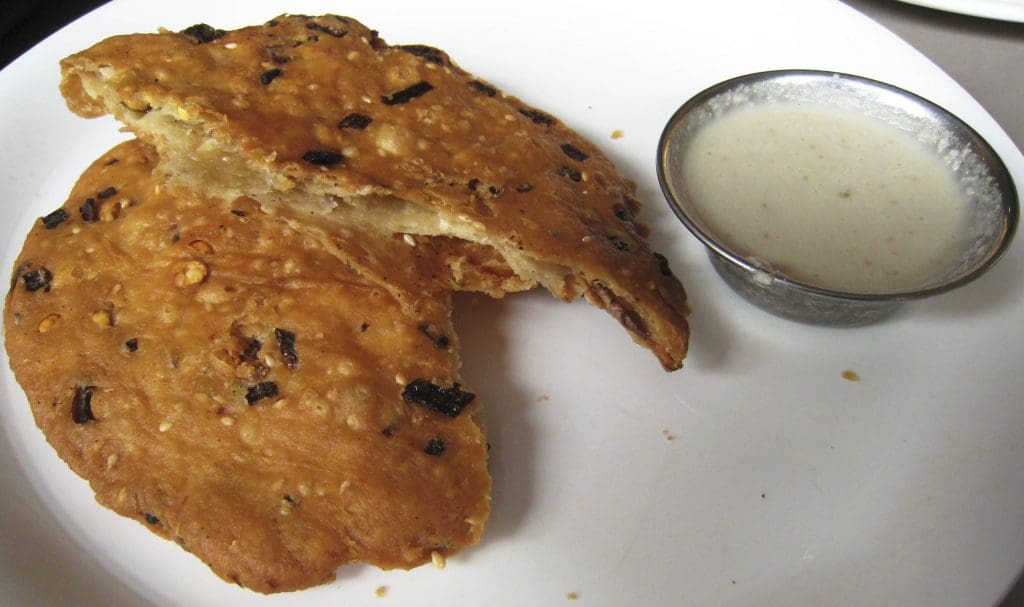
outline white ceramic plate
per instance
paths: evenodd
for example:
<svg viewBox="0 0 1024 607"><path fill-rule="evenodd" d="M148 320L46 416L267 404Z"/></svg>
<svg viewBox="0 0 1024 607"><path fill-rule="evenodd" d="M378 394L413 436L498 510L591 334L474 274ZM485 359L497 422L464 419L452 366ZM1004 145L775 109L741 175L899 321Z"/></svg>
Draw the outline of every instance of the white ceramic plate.
<svg viewBox="0 0 1024 607"><path fill-rule="evenodd" d="M907 3L945 11L986 18L1024 23L1024 1L1020 0L900 0Z"/></svg>
<svg viewBox="0 0 1024 607"><path fill-rule="evenodd" d="M852 331L810 327L776 319L737 299L712 272L700 246L670 214L657 189L654 167L656 141L663 123L683 100L716 81L747 72L794 67L842 70L902 85L958 113L986 137L1024 184L1024 160L1005 134L961 88L903 42L839 2L738 0L677 4L632 2L627 10L603 3L520 0L497 9L471 0L317 2L294 0L286 10L305 13L340 12L357 17L396 43L429 43L448 50L463 66L561 118L603 146L625 175L638 180L655 248L666 253L691 294L693 342L685 370L668 375L607 316L583 304L565 305L539 292L504 299L459 296L456 322L464 342L465 378L485 399L492 452L493 514L483 543L452 559L446 569L382 572L364 565L342 569L337 583L298 593L264 598L224 583L179 547L96 505L86 484L64 467L34 425L23 395L7 371L0 378L0 604L329 605L558 605L577 592L579 605L984 605L994 603L1024 563L1021 505L1024 501L1024 372L1023 246L1015 246L994 270L962 291L912 306L885 323ZM61 203L82 168L124 136L111 119L83 120L68 113L58 93L57 60L110 34L168 28L176 31L201 20L226 29L263 21L286 9L277 3L180 0L174 3L114 2L70 25L0 72L0 175L5 268L10 268L32 221ZM843 370L858 372L861 382L843 380Z"/></svg>

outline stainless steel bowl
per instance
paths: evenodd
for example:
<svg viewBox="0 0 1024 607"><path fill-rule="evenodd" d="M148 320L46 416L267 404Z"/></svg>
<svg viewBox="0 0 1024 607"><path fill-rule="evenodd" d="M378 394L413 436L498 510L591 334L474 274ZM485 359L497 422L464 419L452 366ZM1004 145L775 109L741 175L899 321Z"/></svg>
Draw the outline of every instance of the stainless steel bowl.
<svg viewBox="0 0 1024 607"><path fill-rule="evenodd" d="M751 302L776 315L800 321L831 325L859 325L877 321L895 310L901 303L946 292L972 281L993 265L1008 247L1017 226L1019 211L1016 189L1006 167L988 143L956 116L927 100L902 89L884 83L852 75L813 70L783 70L751 74L724 81L697 94L677 110L666 125L659 142L657 168L662 191L676 215L691 232L706 245L713 267L733 289ZM912 134L937 151L968 194L969 232L956 262L918 288L910 291L875 293L840 292L797 281L752 258L742 256L721 241L701 220L688 196L681 167L688 145L701 127L733 109L754 104L777 102L818 103L862 112Z"/></svg>

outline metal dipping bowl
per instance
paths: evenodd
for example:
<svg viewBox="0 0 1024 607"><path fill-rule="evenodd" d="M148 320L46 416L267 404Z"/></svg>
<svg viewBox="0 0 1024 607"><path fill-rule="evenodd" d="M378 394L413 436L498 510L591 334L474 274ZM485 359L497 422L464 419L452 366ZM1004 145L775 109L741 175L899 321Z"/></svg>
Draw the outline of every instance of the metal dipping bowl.
<svg viewBox="0 0 1024 607"><path fill-rule="evenodd" d="M991 267L1008 247L1018 222L1019 209L1016 189L1004 163L975 131L944 109L912 93L884 83L852 75L810 70L781 70L746 75L719 83L694 96L673 114L662 133L658 147L657 170L661 188L673 211L688 229L706 245L713 267L734 290L756 305L776 315L808 323L842 326L862 325L884 318L905 301L936 295L964 285ZM698 129L735 108L775 102L815 103L861 112L915 136L941 158L968 195L969 231L956 261L917 288L908 291L871 293L833 291L789 278L754 257L744 257L721 241L702 221L689 196L681 167L688 147Z"/></svg>

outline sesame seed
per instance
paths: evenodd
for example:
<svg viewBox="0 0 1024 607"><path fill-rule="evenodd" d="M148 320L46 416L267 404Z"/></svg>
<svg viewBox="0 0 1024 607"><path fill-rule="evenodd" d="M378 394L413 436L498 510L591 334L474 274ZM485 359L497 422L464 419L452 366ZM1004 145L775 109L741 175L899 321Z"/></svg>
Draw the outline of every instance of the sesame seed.
<svg viewBox="0 0 1024 607"><path fill-rule="evenodd" d="M404 242L410 246L414 247L416 246L416 242L413 236L409 234L404 234L403 237Z"/></svg>
<svg viewBox="0 0 1024 607"><path fill-rule="evenodd" d="M344 493L350 488L351 484L351 480L347 479L340 484L339 491L339 493Z"/></svg>
<svg viewBox="0 0 1024 607"><path fill-rule="evenodd" d="M52 313L40 320L37 326L38 333L45 333L51 330L57 323L61 317L59 314Z"/></svg>
<svg viewBox="0 0 1024 607"><path fill-rule="evenodd" d="M108 327L112 326L112 318L110 312L105 310L100 310L93 313L91 317L92 321L99 327Z"/></svg>
<svg viewBox="0 0 1024 607"><path fill-rule="evenodd" d="M379 599L385 597L388 591L388 586L383 585L376 588L375 594Z"/></svg>
<svg viewBox="0 0 1024 607"><path fill-rule="evenodd" d="M233 42L229 42L224 45L224 49L225 48L229 50L233 50L237 48L238 47L237 43Z"/></svg>
<svg viewBox="0 0 1024 607"><path fill-rule="evenodd" d="M117 463L118 459L118 455L116 454L110 454L107 459L106 466L109 469L113 467Z"/></svg>
<svg viewBox="0 0 1024 607"><path fill-rule="evenodd" d="M431 560L433 564L437 569L442 570L446 567L446 560L443 554L435 550L431 552Z"/></svg>
<svg viewBox="0 0 1024 607"><path fill-rule="evenodd" d="M160 432L165 432L170 429L173 425L171 422L167 421L162 421L164 422L161 422L158 428Z"/></svg>
<svg viewBox="0 0 1024 607"><path fill-rule="evenodd" d="M194 285L205 281L208 274L207 266L202 262L194 260L190 260L179 264L177 271L174 277L175 284L180 287L185 287Z"/></svg>
<svg viewBox="0 0 1024 607"><path fill-rule="evenodd" d="M225 426L231 426L235 423L235 419L229 416L225 416L220 418L220 422Z"/></svg>

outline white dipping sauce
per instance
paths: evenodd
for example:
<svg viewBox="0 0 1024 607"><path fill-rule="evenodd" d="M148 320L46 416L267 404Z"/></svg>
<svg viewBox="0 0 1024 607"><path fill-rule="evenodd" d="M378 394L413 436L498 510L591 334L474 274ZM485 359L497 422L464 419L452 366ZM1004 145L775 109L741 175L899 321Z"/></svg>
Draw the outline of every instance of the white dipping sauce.
<svg viewBox="0 0 1024 607"><path fill-rule="evenodd" d="M764 261L772 269L794 280L834 290L858 292L892 292L914 289L950 266L961 250L968 223L966 194L937 155L910 135L874 119L853 112L814 104L773 103L736 108L700 127L687 150L682 165L684 182L698 218L704 223L712 236L743 257Z"/></svg>

